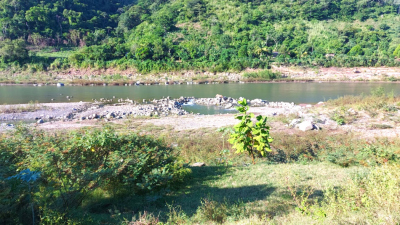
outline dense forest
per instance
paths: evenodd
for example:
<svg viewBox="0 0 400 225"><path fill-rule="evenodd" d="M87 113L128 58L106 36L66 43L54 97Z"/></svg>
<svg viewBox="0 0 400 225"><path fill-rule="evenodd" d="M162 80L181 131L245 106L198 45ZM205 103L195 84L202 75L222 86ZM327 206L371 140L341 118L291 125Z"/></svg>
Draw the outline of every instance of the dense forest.
<svg viewBox="0 0 400 225"><path fill-rule="evenodd" d="M204 69L217 72L228 70L240 71L246 68L268 68L271 63L287 65L314 66L399 66L400 50L400 3L395 0L250 0L176 0L172 1L162 0L44 0L40 1L26 0L0 0L0 44L1 70L6 71L15 68L32 71L59 70L70 68L98 68L115 67L121 69L134 68L141 72L168 71L187 69Z"/></svg>

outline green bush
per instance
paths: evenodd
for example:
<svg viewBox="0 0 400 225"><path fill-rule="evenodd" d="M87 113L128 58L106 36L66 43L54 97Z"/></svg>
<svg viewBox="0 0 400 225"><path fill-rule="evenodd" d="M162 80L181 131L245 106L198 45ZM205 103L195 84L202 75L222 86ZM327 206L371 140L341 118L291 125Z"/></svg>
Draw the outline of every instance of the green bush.
<svg viewBox="0 0 400 225"><path fill-rule="evenodd" d="M5 39L7 40L0 41L0 58L3 62L7 62L20 61L27 59L29 56L27 48L26 50L26 45L25 41L21 39L11 40Z"/></svg>
<svg viewBox="0 0 400 225"><path fill-rule="evenodd" d="M270 70L261 70L263 71L253 72L248 72L243 74L244 77L249 78L259 79L266 80L271 80L281 78L281 74L279 73L275 73Z"/></svg>
<svg viewBox="0 0 400 225"><path fill-rule="evenodd" d="M156 140L147 136L141 136L134 134L120 135L107 126L101 130L88 129L65 135L50 135L43 132L30 132L25 129L20 129L10 137L1 139L3 149L8 155L3 156L14 159L4 161L0 166L8 168L9 172L1 177L1 184L7 184L7 188L2 188L0 193L7 197L1 200L8 203L11 199L26 199L26 194L22 191L24 188L15 189L14 195L10 196L4 195L13 188L10 183L14 182L18 185L23 185L16 180L8 182L5 179L14 173L27 168L41 173L41 177L32 189L32 202L35 202L35 213L44 218L61 218L65 223L71 216L71 212L81 206L82 202L97 188L110 193L113 196L139 194L159 192L166 188L171 188L189 175L191 170L183 168L175 156L175 152L173 148L166 146L162 140ZM0 219L13 214L25 214L25 211L14 211L10 210L0 212Z"/></svg>

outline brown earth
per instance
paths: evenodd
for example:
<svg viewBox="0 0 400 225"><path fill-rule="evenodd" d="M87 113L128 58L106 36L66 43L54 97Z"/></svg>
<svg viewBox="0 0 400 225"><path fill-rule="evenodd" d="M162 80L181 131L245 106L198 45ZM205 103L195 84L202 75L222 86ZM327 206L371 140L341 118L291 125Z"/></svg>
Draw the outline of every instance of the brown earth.
<svg viewBox="0 0 400 225"><path fill-rule="evenodd" d="M279 67L273 66L273 71L278 71L292 79L306 80L325 81L388 81L389 78L396 79L400 79L400 68L396 67L367 67L345 68L332 67L326 68L315 68L317 69L298 67Z"/></svg>

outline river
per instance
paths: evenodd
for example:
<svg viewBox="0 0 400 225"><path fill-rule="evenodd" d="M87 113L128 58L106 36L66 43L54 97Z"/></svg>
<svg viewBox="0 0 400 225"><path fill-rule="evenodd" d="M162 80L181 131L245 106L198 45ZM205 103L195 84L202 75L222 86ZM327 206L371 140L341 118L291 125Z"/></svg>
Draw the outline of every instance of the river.
<svg viewBox="0 0 400 225"><path fill-rule="evenodd" d="M179 85L128 86L66 86L62 87L50 86L0 86L0 104L18 104L27 103L30 101L37 101L41 103L47 103L54 99L54 102L68 102L67 96L73 96L72 102L86 101L90 102L92 99L107 98L128 98L136 100L159 98L169 96L172 98L177 98L181 96L208 97L215 97L216 93L236 98L243 97L250 99L260 98L270 101L281 101L299 103L315 103L320 101L324 101L346 95L358 95L362 93L368 94L373 88L382 87L388 92L393 90L395 94L400 94L400 83L320 83L312 82L310 83L247 83L241 84L237 83L229 84ZM219 113L213 107L199 111L205 114L210 114Z"/></svg>

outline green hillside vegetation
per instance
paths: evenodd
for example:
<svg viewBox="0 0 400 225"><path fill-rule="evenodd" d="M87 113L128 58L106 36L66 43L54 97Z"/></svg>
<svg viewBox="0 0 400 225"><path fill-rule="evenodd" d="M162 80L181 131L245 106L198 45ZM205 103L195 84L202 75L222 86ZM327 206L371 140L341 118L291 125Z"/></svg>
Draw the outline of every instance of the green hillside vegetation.
<svg viewBox="0 0 400 225"><path fill-rule="evenodd" d="M400 65L396 58L400 56L400 28L398 12L399 8L395 1L315 0L290 1L282 0L230 1L187 0L165 1L152 0L148 1L140 0L136 1L122 0L103 1L81 0L38 1L23 0L0 0L1 43L0 47L1 69L13 72L24 70L31 72L72 68L104 68L115 67L119 69L134 68L141 72L152 72L197 69L204 69L216 72L229 70L238 71L248 68L268 68L270 64L314 66L339 66L343 67L364 66L393 66Z"/></svg>

